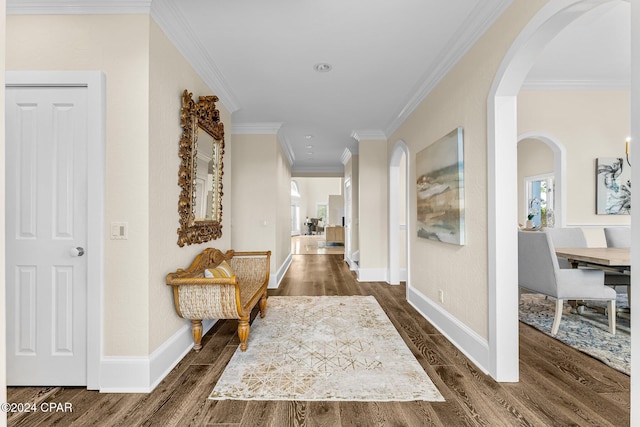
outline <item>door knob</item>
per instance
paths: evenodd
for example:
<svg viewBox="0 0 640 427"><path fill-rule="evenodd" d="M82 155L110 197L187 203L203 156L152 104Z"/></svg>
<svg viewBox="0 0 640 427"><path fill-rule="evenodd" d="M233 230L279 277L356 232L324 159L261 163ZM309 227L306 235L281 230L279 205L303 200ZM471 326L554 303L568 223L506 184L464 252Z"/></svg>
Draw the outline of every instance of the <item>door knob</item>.
<svg viewBox="0 0 640 427"><path fill-rule="evenodd" d="M75 257L79 257L83 256L85 252L84 248L80 247L73 247L75 248L71 248L69 252L71 256Z"/></svg>

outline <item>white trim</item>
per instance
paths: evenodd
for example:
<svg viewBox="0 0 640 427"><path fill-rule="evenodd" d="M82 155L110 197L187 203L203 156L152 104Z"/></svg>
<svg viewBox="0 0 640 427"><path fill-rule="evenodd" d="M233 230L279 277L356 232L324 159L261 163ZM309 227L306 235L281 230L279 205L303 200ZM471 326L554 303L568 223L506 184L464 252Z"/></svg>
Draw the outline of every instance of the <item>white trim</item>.
<svg viewBox="0 0 640 427"><path fill-rule="evenodd" d="M280 122L257 122L255 123L233 123L231 133L234 134L255 135L256 134L266 134L268 135L277 134L283 124Z"/></svg>
<svg viewBox="0 0 640 427"><path fill-rule="evenodd" d="M202 42L195 35L188 22L173 0L153 0L151 10L151 16L184 57L200 76L229 112L233 113L241 108L239 101L224 76L208 53Z"/></svg>
<svg viewBox="0 0 640 427"><path fill-rule="evenodd" d="M522 90L536 91L547 90L619 90L630 91L630 82L627 80L526 80L522 86Z"/></svg>
<svg viewBox="0 0 640 427"><path fill-rule="evenodd" d="M296 176L299 177L303 176L322 177L342 177L344 174L344 167L342 166L310 167L312 166L293 166L291 172L292 176Z"/></svg>
<svg viewBox="0 0 640 427"><path fill-rule="evenodd" d="M144 356L132 357L106 356L101 359L101 365L100 392L111 393L147 393L151 392L150 383L149 357Z"/></svg>
<svg viewBox="0 0 640 427"><path fill-rule="evenodd" d="M150 378L149 387L151 392L158 385L193 348L194 344L191 328L191 323L188 322L155 350L151 353L149 367ZM202 334L203 336L214 326L217 321L216 319L204 319L202 323L203 330Z"/></svg>
<svg viewBox="0 0 640 427"><path fill-rule="evenodd" d="M355 130L351 132L351 137L355 139L359 142L364 141L385 141L388 139L385 133L381 130Z"/></svg>
<svg viewBox="0 0 640 427"><path fill-rule="evenodd" d="M357 281L362 282L388 282L388 270L385 268L365 268L359 267L357 270Z"/></svg>
<svg viewBox="0 0 640 427"><path fill-rule="evenodd" d="M105 153L106 81L103 72L95 71L5 71L5 86L87 86L88 149L87 154L88 173L87 177L88 187L87 260L87 283L91 285L87 289L87 389L100 389L100 360L103 351L102 346L104 337L103 318L104 284L104 256L105 167Z"/></svg>
<svg viewBox="0 0 640 427"><path fill-rule="evenodd" d="M344 261L346 262L349 267L350 271L354 271L357 272L358 270L358 264L351 258L345 253Z"/></svg>
<svg viewBox="0 0 640 427"><path fill-rule="evenodd" d="M545 4L520 33L506 53L497 71L489 93L487 115L488 227L488 256L489 312L488 336L490 359L489 374L498 381L519 381L517 290L517 239L516 228L512 225L518 223L517 212L517 96L527 75L538 55L553 38L568 25L587 11L612 0L556 0Z"/></svg>
<svg viewBox="0 0 640 427"><path fill-rule="evenodd" d="M281 127L277 133L278 142L279 142L288 161L289 167L292 167L295 161L295 154L291 143L289 139L285 133L281 131Z"/></svg>
<svg viewBox="0 0 640 427"><path fill-rule="evenodd" d="M407 300L417 311L435 327L485 374L489 373L489 344L485 339L449 313L440 306L425 296L413 287L407 286Z"/></svg>
<svg viewBox="0 0 640 427"><path fill-rule="evenodd" d="M638 146L640 141L640 1L631 1L631 60L630 135L633 142ZM632 333L636 338L632 340L631 347L632 360L631 365L631 370L634 374L631 378L631 389L630 402L640 402L640 353L640 339L636 339L640 334L640 319L637 315L632 318ZM631 230L632 237L631 262L635 265L640 265L640 226L633 226ZM631 409L630 426L640 426L640 409L637 404L632 404ZM630 155L632 164L640 164L640 149L631 150ZM633 209L631 213L631 224L640 224L640 209ZM633 298L631 304L631 310L640 313L640 298ZM640 182L640 168L632 168L632 182ZM639 276L635 274L631 279L632 286L638 287L640 283Z"/></svg>
<svg viewBox="0 0 640 427"><path fill-rule="evenodd" d="M101 361L101 367L100 392L109 393L151 393L157 386L185 356L194 346L190 322L182 327L148 356L104 356ZM216 322L216 320L203 320L203 335L207 333Z"/></svg>
<svg viewBox="0 0 640 427"><path fill-rule="evenodd" d="M401 233L405 234L405 246L404 251L406 258L406 265L411 265L408 261L410 258L410 251L409 238L406 225L410 219L408 218L410 205L409 200L409 149L406 143L402 140L398 140L393 147L389 162L389 230L388 272L389 284L396 285L403 281L407 281L408 275L406 269L401 269L400 268L399 256L393 256L401 251L399 243ZM405 193L404 197L405 205L405 217L400 219L400 208L396 202L400 196L398 189L402 178L405 180ZM400 164L404 154L405 162L405 177L400 177ZM400 272L404 270L404 274Z"/></svg>
<svg viewBox="0 0 640 427"><path fill-rule="evenodd" d="M275 275L270 275L268 289L277 289L279 286L287 271L291 264L292 260L292 255L290 252L287 257L283 263L279 268Z"/></svg>
<svg viewBox="0 0 640 427"><path fill-rule="evenodd" d="M398 113L396 117L385 127L385 134L392 135L400 127L438 84L452 69L458 62L514 0L501 0L491 9L487 9L486 2L477 2L475 9L471 12L460 27L462 30L441 50L441 54L433 61L433 65L427 70L419 80L420 84L411 91L414 95Z"/></svg>
<svg viewBox="0 0 640 427"><path fill-rule="evenodd" d="M341 162L344 166L350 160L352 156L352 152L347 148L345 148L341 156Z"/></svg>
<svg viewBox="0 0 640 427"><path fill-rule="evenodd" d="M7 0L6 5L6 15L75 15L84 14L88 15L97 14L149 14L151 7L151 0L94 0L89 2L85 0L66 0L62 2L58 0Z"/></svg>

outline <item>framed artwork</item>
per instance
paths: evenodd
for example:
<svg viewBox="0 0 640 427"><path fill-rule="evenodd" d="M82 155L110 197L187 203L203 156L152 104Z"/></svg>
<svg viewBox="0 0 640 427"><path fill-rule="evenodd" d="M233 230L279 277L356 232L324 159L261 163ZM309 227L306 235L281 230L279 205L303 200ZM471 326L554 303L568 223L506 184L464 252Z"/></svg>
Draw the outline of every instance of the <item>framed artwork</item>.
<svg viewBox="0 0 640 427"><path fill-rule="evenodd" d="M417 237L460 245L465 245L464 218L464 168L463 145L463 129L459 127L416 154L417 196Z"/></svg>
<svg viewBox="0 0 640 427"><path fill-rule="evenodd" d="M596 214L611 215L619 215L630 214L631 204L631 171L629 166L624 162L623 158L596 158Z"/></svg>

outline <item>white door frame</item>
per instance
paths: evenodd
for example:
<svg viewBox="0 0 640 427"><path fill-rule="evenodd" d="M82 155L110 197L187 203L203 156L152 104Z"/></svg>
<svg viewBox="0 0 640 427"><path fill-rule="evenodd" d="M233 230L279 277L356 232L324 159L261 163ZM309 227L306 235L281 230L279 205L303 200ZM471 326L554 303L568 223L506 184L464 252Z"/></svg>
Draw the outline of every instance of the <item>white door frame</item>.
<svg viewBox="0 0 640 427"><path fill-rule="evenodd" d="M490 374L498 381L511 382L519 380L517 303L518 299L517 280L517 228L512 226L517 223L517 95L539 52L565 27L588 10L613 0L555 0L544 5L519 35L506 54L495 77L488 99L488 242L489 330ZM640 116L640 46L632 41L640 37L640 9L637 2L631 2L632 54L632 72L631 109L632 117ZM631 134L634 141L640 142L640 120L632 120ZM632 385L632 401L640 399L640 387ZM640 239L640 227L634 227L632 231L634 243ZM635 209L632 213L632 223L640 222L640 211ZM640 149L632 151L632 162L640 162ZM640 262L640 251L632 250L632 261ZM640 171L636 168L632 173L632 179L640 179ZM640 312L640 301L634 301L636 310ZM640 420L640 414L632 414L632 419ZM640 350L639 340L635 343L634 350ZM633 368L640 370L638 364L632 362Z"/></svg>
<svg viewBox="0 0 640 427"><path fill-rule="evenodd" d="M409 212L409 191L408 182L409 170L408 166L409 160L409 150L407 145L403 140L398 140L395 144L392 151L389 164L389 271L388 276L390 285L398 285L401 280L401 274L398 254L400 250L399 243L401 231L405 233L405 251L407 270L407 288L409 288L409 243L408 226L409 222L408 218ZM400 198L399 185L402 178L406 182L404 198L405 202L405 216L404 221L405 227L403 231L400 230L401 222L399 204L394 202ZM400 163L404 154L405 161L405 177L400 177Z"/></svg>
<svg viewBox="0 0 640 427"><path fill-rule="evenodd" d="M5 86L87 87L88 143L87 157L88 173L88 188L87 273L87 389L97 390L100 388L99 381L100 362L102 353L103 325L102 305L104 285L104 229L105 171L105 118L106 82L104 74L98 71L5 71Z"/></svg>

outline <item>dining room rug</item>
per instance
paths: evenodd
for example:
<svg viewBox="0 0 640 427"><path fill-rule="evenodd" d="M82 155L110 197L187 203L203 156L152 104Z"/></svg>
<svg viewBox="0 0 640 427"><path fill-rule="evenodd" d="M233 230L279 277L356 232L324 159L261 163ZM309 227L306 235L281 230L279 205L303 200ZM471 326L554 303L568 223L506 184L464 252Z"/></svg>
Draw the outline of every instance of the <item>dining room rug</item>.
<svg viewBox="0 0 640 427"><path fill-rule="evenodd" d="M611 367L630 376L631 349L630 342L631 337L629 320L618 317L616 321L616 335L611 335L608 330L608 319L606 315L594 309L585 307L582 314L572 313L570 305L565 301L562 317L557 335L551 335L551 328L553 323L555 311L555 299L538 294L523 294L520 299L519 310L519 317L521 321L566 344L601 361ZM626 294L618 294L617 307L628 306ZM605 303L600 303L603 308Z"/></svg>
<svg viewBox="0 0 640 427"><path fill-rule="evenodd" d="M265 318L256 318L251 328L246 352L236 350L208 399L331 401L445 401L442 396L409 349L373 296L272 296L268 300Z"/></svg>

